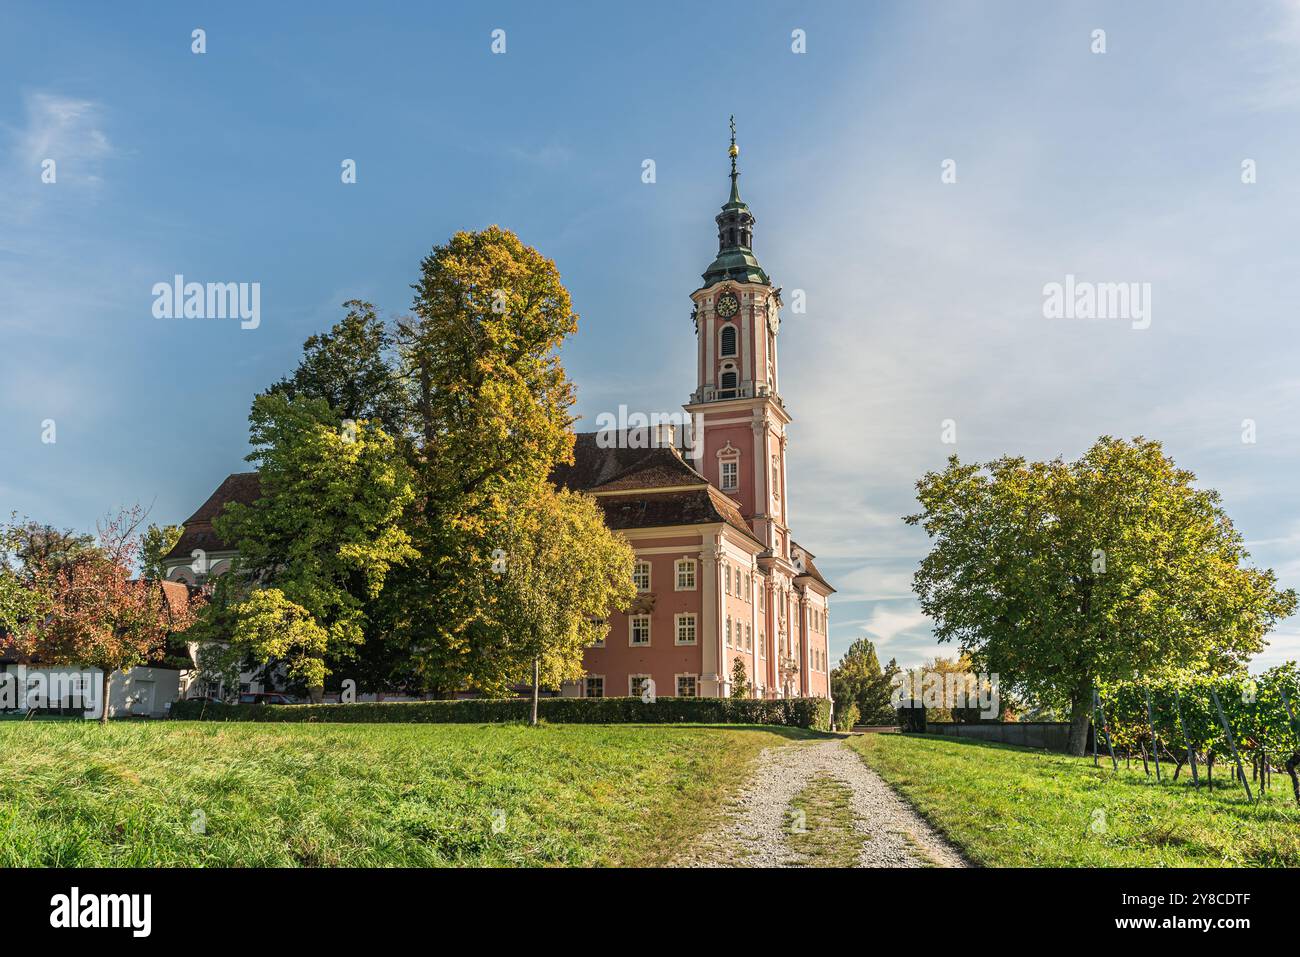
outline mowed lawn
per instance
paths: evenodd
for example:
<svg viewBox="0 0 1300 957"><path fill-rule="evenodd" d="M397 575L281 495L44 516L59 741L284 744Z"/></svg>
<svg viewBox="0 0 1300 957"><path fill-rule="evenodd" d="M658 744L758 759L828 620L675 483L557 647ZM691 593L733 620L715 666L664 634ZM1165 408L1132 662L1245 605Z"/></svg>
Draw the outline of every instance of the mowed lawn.
<svg viewBox="0 0 1300 957"><path fill-rule="evenodd" d="M1127 771L1121 756L1118 775L1103 755L1102 766L1094 768L1091 757L1079 758L989 744L895 734L866 734L850 741L868 763L977 863L992 866L1128 866L1300 866L1300 809L1295 805L1289 776L1277 773L1259 805L1251 805L1225 765L1216 761L1214 794L1191 788L1186 767L1175 784L1169 781L1170 766L1162 765L1166 783L1158 785L1144 774L1140 762Z"/></svg>
<svg viewBox="0 0 1300 957"><path fill-rule="evenodd" d="M166 721L137 723L7 722L0 725L0 866L405 866L662 865L720 812L721 795L740 784L759 750L806 734L788 729L600 725L280 725Z"/></svg>

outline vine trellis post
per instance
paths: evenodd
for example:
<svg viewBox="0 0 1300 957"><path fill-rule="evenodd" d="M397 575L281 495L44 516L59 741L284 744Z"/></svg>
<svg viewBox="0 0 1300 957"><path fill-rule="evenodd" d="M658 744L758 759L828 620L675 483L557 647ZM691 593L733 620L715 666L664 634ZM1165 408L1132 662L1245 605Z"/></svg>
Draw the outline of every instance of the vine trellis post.
<svg viewBox="0 0 1300 957"><path fill-rule="evenodd" d="M1094 697L1095 713L1100 714L1100 729L1104 730L1107 747L1114 769L1117 773L1118 766L1113 747L1112 738L1106 718L1103 704L1098 690L1094 687ZM1097 729L1094 729L1094 756L1095 758Z"/></svg>
<svg viewBox="0 0 1300 957"><path fill-rule="evenodd" d="M1199 777L1194 753L1183 719L1181 712L1181 703L1180 694L1175 687L1175 701L1177 718L1180 730L1184 738L1194 786L1199 786Z"/></svg>
<svg viewBox="0 0 1300 957"><path fill-rule="evenodd" d="M1227 741L1234 757L1238 773L1249 800L1253 802L1254 798L1245 775L1239 753L1216 690L1211 686L1210 693L1221 723Z"/></svg>
<svg viewBox="0 0 1300 957"><path fill-rule="evenodd" d="M1158 747L1153 725L1151 704L1149 690L1144 686L1144 692L1149 732L1151 737L1152 751L1154 759L1156 772L1157 782L1161 782L1161 773L1159 760Z"/></svg>

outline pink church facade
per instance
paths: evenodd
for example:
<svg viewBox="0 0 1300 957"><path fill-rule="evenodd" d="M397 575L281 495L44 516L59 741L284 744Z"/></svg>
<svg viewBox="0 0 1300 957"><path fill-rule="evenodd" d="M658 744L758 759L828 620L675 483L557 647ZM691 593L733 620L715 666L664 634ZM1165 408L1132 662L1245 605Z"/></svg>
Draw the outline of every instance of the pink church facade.
<svg viewBox="0 0 1300 957"><path fill-rule="evenodd" d="M585 679L565 686L565 695L602 696L641 694L649 678L657 695L731 696L738 661L745 672L745 694L756 697L829 696L829 599L834 590L816 568L813 555L792 539L786 467L789 414L780 393L777 346L782 296L755 259L751 248L754 217L739 195L733 140L730 197L717 217L719 252L691 297L697 346L696 387L683 407L695 424L688 444L655 430L640 443L625 433L586 433L578 436L574 465L556 470L556 482L597 497L609 525L628 539L636 554L637 599L627 612L612 615L606 639L584 654ZM652 448L630 449L627 444L649 444Z"/></svg>

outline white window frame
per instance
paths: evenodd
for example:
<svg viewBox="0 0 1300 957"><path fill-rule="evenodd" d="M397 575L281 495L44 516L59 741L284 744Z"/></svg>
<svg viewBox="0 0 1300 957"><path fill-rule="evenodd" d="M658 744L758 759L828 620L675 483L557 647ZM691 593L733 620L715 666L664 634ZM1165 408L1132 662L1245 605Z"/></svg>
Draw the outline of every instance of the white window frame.
<svg viewBox="0 0 1300 957"><path fill-rule="evenodd" d="M731 492L739 490L739 457L730 457L719 460L719 487L722 491ZM728 472L732 481L728 482Z"/></svg>
<svg viewBox="0 0 1300 957"><path fill-rule="evenodd" d="M678 559L675 565L675 591L696 591L698 578L696 560L688 558ZM683 572L689 568L690 585L682 585Z"/></svg>
<svg viewBox="0 0 1300 957"><path fill-rule="evenodd" d="M652 639L652 615L641 614L628 617L629 628L628 635L629 647L650 647ZM642 642L635 641L636 627L636 623L644 620L646 640Z"/></svg>
<svg viewBox="0 0 1300 957"><path fill-rule="evenodd" d="M633 581L639 593L651 591L652 583L652 563L648 560L639 559L634 562ZM639 573L642 568L646 571L644 576L645 582L644 586L638 581Z"/></svg>
<svg viewBox="0 0 1300 957"><path fill-rule="evenodd" d="M674 622L674 630L675 646L694 646L698 644L698 616L694 613L680 613L675 615ZM691 640L682 640L682 625L685 621L690 623Z"/></svg>
<svg viewBox="0 0 1300 957"><path fill-rule="evenodd" d="M691 673L674 674L674 691L676 697L699 697L699 674ZM691 679L694 687L694 694L690 695L682 695L680 683L684 679Z"/></svg>
<svg viewBox="0 0 1300 957"><path fill-rule="evenodd" d="M582 687L584 698L595 697L604 697L605 683L605 675L586 675ZM590 692L589 683L594 680L600 682L601 694L598 696L591 696Z"/></svg>
<svg viewBox="0 0 1300 957"><path fill-rule="evenodd" d="M732 642L732 617L729 615L725 615L725 647L733 647Z"/></svg>
<svg viewBox="0 0 1300 957"><path fill-rule="evenodd" d="M642 679L651 680L652 676L646 673L628 674L628 697L640 697L644 690L635 683Z"/></svg>

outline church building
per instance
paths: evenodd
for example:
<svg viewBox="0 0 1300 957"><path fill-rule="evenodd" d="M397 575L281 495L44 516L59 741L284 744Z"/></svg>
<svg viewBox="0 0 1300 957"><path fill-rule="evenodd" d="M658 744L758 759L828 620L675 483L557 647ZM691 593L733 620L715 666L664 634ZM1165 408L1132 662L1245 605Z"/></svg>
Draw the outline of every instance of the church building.
<svg viewBox="0 0 1300 957"><path fill-rule="evenodd" d="M596 697L633 695L730 696L743 672L744 694L755 697L829 697L828 600L834 590L816 568L813 555L793 540L787 481L787 431L792 419L780 394L777 346L782 299L752 251L755 217L740 197L733 125L729 198L717 216L718 252L691 296L697 349L697 386L683 407L694 424L689 437L658 431L646 442L628 442L615 433L577 434L573 463L555 469L555 483L596 497L609 527L624 536L634 548L637 597L627 612L612 615L604 641L584 652L585 679L563 687L563 695ZM211 522L227 502L257 499L256 474L231 475L185 525L184 535L166 559L169 578L195 583L222 570L234 552L216 539ZM191 557L198 548L209 565L196 574Z"/></svg>

